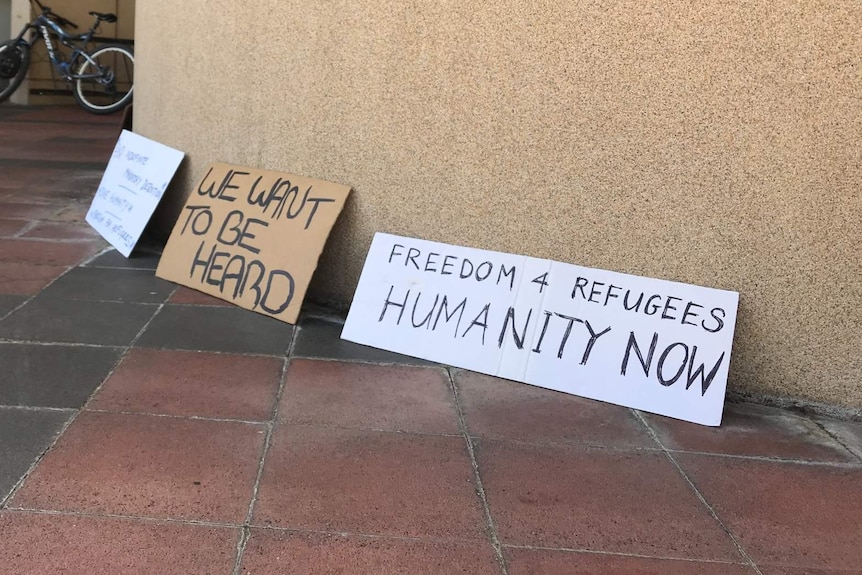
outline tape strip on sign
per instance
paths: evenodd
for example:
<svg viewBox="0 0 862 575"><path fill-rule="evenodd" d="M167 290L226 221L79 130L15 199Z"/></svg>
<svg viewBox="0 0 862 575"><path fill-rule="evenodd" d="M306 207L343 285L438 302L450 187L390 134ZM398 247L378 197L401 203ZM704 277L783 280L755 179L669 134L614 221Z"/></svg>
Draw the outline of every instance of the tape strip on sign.
<svg viewBox="0 0 862 575"><path fill-rule="evenodd" d="M738 302L738 293L557 262L377 233L373 241L341 337L346 340L525 383L711 426L720 425Z"/></svg>

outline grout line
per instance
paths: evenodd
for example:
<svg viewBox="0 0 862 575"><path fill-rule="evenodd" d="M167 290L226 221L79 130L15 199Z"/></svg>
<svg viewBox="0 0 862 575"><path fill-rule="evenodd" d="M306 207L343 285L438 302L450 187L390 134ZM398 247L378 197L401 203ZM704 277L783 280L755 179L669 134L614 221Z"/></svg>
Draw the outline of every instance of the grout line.
<svg viewBox="0 0 862 575"><path fill-rule="evenodd" d="M104 303L147 306L156 306L167 302L165 301L154 301L150 302L125 300L119 299L106 299L87 297L79 297L60 295L51 295L54 299L69 302L87 302ZM45 286L40 292L41 294L49 286Z"/></svg>
<svg viewBox="0 0 862 575"><path fill-rule="evenodd" d="M48 288L72 270L83 265L109 250L108 246L101 251L78 263L73 265L67 266L65 270L55 278L51 280L36 293L29 296L20 304L4 314L0 315L0 321L5 319L29 303ZM32 343L25 340L8 340L4 338L0 338L0 342L5 343L18 343L22 341L26 343ZM65 344L68 345L88 345L86 344ZM114 347L112 346L94 346L97 347ZM44 343L42 342L31 342L34 343Z"/></svg>
<svg viewBox="0 0 862 575"><path fill-rule="evenodd" d="M222 417L161 413L116 409L109 409L88 407L92 402L88 401L86 405L80 408L59 408L36 406L21 406L0 404L0 409L45 410L68 411L86 411L90 413L110 414L212 422L245 424L250 425L265 426L275 422L275 412L272 413L269 419L249 419ZM285 421L285 425L300 427L312 427L328 429L347 430L424 437L462 437L462 433L439 433L394 429L376 428L364 426L349 426L316 422L295 422ZM284 383L286 365L284 365L279 380L279 388L277 392L276 407L280 400ZM37 345L54 345L38 341ZM109 372L108 377L114 374L116 367ZM128 352L124 352L120 359L124 359ZM104 346L88 345L87 347L108 347ZM100 389L101 385L93 392L93 396ZM269 359L275 356L262 356ZM111 349L122 349L113 346ZM289 359L283 359L289 363Z"/></svg>
<svg viewBox="0 0 862 575"><path fill-rule="evenodd" d="M107 245L105 248L80 263L77 267L85 267L89 269L101 269L124 270L149 271L155 274L156 268L144 267L117 266L101 265L89 265L100 257L112 251L116 251L119 253L112 245ZM150 253L145 254L153 256L158 255L160 258L160 254ZM126 262L132 260L132 258L126 258ZM175 287L179 287L178 283Z"/></svg>
<svg viewBox="0 0 862 575"><path fill-rule="evenodd" d="M80 414L87 409L89 405L104 385L116 371L136 341L141 337L144 332L165 304L161 304L149 319L141 328L137 334L125 348L118 358L111 370L105 376L102 381L92 392L80 410L76 410L73 414L60 429L49 445L33 462L27 470L19 479L7 495L0 500L0 510L4 509L6 505L15 495L20 489L24 483L46 455L53 449L65 433L68 428L75 422Z"/></svg>
<svg viewBox="0 0 862 575"><path fill-rule="evenodd" d="M186 349L174 347L164 347L148 345L136 346L136 349L143 349L159 351L167 351L189 353L224 355L264 358L283 358L285 354L273 354L249 352L243 352L225 351L201 349Z"/></svg>
<svg viewBox="0 0 862 575"><path fill-rule="evenodd" d="M286 421L280 424L286 427L306 427L335 430L352 431L358 431L370 433L380 433L419 437L433 437L456 438L464 437L462 433L451 433L416 431L396 429L387 429L358 426L348 426L315 422L309 422L295 423L290 421Z"/></svg>
<svg viewBox="0 0 862 575"><path fill-rule="evenodd" d="M79 412L75 411L69 418L60 428L48 446L35 459L26 471L13 486L11 490L4 497L0 497L0 510L5 509L8 502L11 501L19 489L45 456L56 444L71 424L76 418Z"/></svg>
<svg viewBox="0 0 862 575"><path fill-rule="evenodd" d="M36 514L40 515L59 516L129 520L157 523L166 523L188 525L205 527L228 528L235 529L242 526L234 523L189 519L153 517L123 514L105 513L99 513L84 511L73 511L63 510L41 509L21 507L7 507L3 511L10 511Z"/></svg>
<svg viewBox="0 0 862 575"><path fill-rule="evenodd" d="M14 234L3 239L30 239L28 238L22 238L22 235L30 231L39 225L43 221L36 219L26 219L28 223L24 225L24 227Z"/></svg>
<svg viewBox="0 0 862 575"><path fill-rule="evenodd" d="M498 564L503 575L508 575L508 568L502 551L502 547L495 523L493 519L482 482L476 457L473 441L468 431L465 418L461 404L457 386L451 372L447 369L446 371L455 404L460 429L464 437L476 484L476 492L480 500L486 522L489 538Z"/></svg>
<svg viewBox="0 0 862 575"><path fill-rule="evenodd" d="M676 449L671 449L660 445L655 447L632 445L619 445L595 443L588 441L571 441L567 442L555 441L535 441L510 438L499 436L470 435L473 440L479 439L490 442L499 442L528 447L548 447L564 449L619 452L627 453L668 452L674 454L680 454L704 456L775 463L825 467L843 469L857 469L862 467L860 463L853 461L842 462L793 459L767 456L730 454Z"/></svg>
<svg viewBox="0 0 862 575"><path fill-rule="evenodd" d="M91 408L82 408L82 410L91 413L109 414L160 418L223 423L231 423L260 426L275 425L274 417L269 420L253 420L205 416L171 414ZM439 433L401 430L397 429L383 429L359 426L347 426L313 422L294 423L287 421L282 424L287 427L305 427L335 430L353 431L421 437L444 437L448 438L463 437L462 433ZM54 408L10 406L0 405L0 409L21 409L38 410L77 411L73 408Z"/></svg>
<svg viewBox="0 0 862 575"><path fill-rule="evenodd" d="M319 357L302 355L298 356L294 355L291 348L287 353L291 358L296 359L378 366L383 367L407 367L412 368L446 370L447 366L433 363L424 365L395 362L381 362L377 361L345 358ZM144 349L225 355L230 355L250 357L281 358L285 357L285 353L268 353L198 349L187 349L154 345L134 346L139 349ZM121 345L95 344L85 343L25 340L0 338L0 343L31 345L108 348L113 349L126 349ZM195 304L173 304L166 301L161 303L145 303L140 305L160 308L164 305L215 308L221 308L225 306L203 306ZM8 313L12 313L30 301L29 299L24 302ZM135 302L120 302L103 300L108 303L137 303ZM295 334L299 329L300 325L293 325ZM102 301L100 300L68 300L72 301ZM290 347L293 347L294 335L292 335ZM7 316L1 316L1 320Z"/></svg>
<svg viewBox="0 0 862 575"><path fill-rule="evenodd" d="M8 112L8 116L4 114L0 119L5 123L18 124L43 124L62 125L61 121L54 119L43 119L32 116L23 118L19 117L24 114L28 114L41 109L49 109L63 106L63 104L57 105L48 104L46 105L29 105L21 106L20 110L16 110ZM93 125L110 127L113 125L111 121L98 121L94 124L84 120L77 121L74 119L67 122L71 125L83 127L92 127ZM5 109L11 110L11 106ZM28 125L27 129L31 129Z"/></svg>
<svg viewBox="0 0 862 575"><path fill-rule="evenodd" d="M91 262L105 254L114 249L116 249L109 245L78 264L76 267L82 267L86 266Z"/></svg>
<svg viewBox="0 0 862 575"><path fill-rule="evenodd" d="M153 307L162 305L167 302L152 302L148 303L135 301L107 300L87 298L79 298L59 297L55 299L71 302L84 302L105 303ZM27 299L4 315L0 316L0 321L8 317L29 303L34 299L40 295L54 283L74 268L74 266L69 268L56 278L46 285L36 294L27 298ZM72 345L110 347L121 348L125 346L116 346L67 342L41 342L48 344L61 344ZM0 338L0 342L15 343L39 343L26 340L17 340L4 338Z"/></svg>
<svg viewBox="0 0 862 575"><path fill-rule="evenodd" d="M236 546L236 552L234 565L232 571L233 575L239 575L246 546L250 537L250 525L259 492L266 456L269 450L271 444L273 428L272 422L266 425L266 434L262 448L261 454L249 504L247 509L245 518L240 530L240 537Z"/></svg>
<svg viewBox="0 0 862 575"><path fill-rule="evenodd" d="M92 265L82 264L78 267L86 267L86 269L105 269L109 270L130 271L144 271L151 272L155 275L155 268L145 267L122 266ZM101 255L108 252L103 252ZM96 258L92 258L91 261Z"/></svg>
<svg viewBox="0 0 862 575"><path fill-rule="evenodd" d="M74 245L78 244L91 243L100 238L96 237L72 238L56 238L34 237L27 237L19 235L14 235L2 239L42 243L65 244L70 244ZM51 224L68 223L55 220L38 220L39 223L47 223ZM25 233L30 230L23 230L18 233ZM46 265L50 266L50 264L30 264L33 265ZM72 267L78 267L77 264Z"/></svg>
<svg viewBox="0 0 862 575"><path fill-rule="evenodd" d="M651 436L662 448L666 456L692 490L697 498L704 506L712 517L726 533L748 565L759 575L764 575L730 529L719 517L716 512L677 461L668 449L664 445L653 428L649 424L642 414L637 409L632 411L638 418Z"/></svg>
<svg viewBox="0 0 862 575"><path fill-rule="evenodd" d="M171 306L180 307L203 308L219 308L240 307L235 304L228 305L224 304L195 303L178 302L167 301ZM211 296L209 293L204 295L210 295L210 297L216 298L216 296ZM178 283L178 287L186 287L184 286L180 286ZM221 301L227 301L226 299Z"/></svg>
<svg viewBox="0 0 862 575"><path fill-rule="evenodd" d="M357 363L357 364L372 365L390 367L394 366L398 367L402 366L405 367L426 368L447 369L448 366L432 362L428 362L423 364L413 363L407 363L395 361L383 361L348 358L331 357L304 355L291 355L295 359L306 359L330 362Z"/></svg>
<svg viewBox="0 0 862 575"><path fill-rule="evenodd" d="M115 350L120 349L120 350L125 349L125 346L117 345L97 344L70 342L39 341L31 340L20 340L0 338L0 343L4 344L19 345L47 346L68 347L95 348L99 348Z"/></svg>
<svg viewBox="0 0 862 575"><path fill-rule="evenodd" d="M44 411L61 413L66 412L76 412L77 408L64 408L44 406L31 406L9 405L2 404L4 405L0 405L0 410L10 410L29 411L40 412Z"/></svg>
<svg viewBox="0 0 862 575"><path fill-rule="evenodd" d="M66 170L72 171L80 169L90 171L100 171L104 172L107 166L107 162L103 163L87 162L80 162L76 160L55 160L41 159L19 158L5 158L0 158L0 167L12 167L55 170L57 171Z"/></svg>
<svg viewBox="0 0 862 575"><path fill-rule="evenodd" d="M104 384L114 373L125 358L128 353L159 314L165 305L164 302L157 306L156 310L140 329L135 336L124 349L115 365L93 392L82 407L81 411L88 409L90 404L95 396L100 391Z"/></svg>
<svg viewBox="0 0 862 575"><path fill-rule="evenodd" d="M231 571L231 575L240 575L243 557L246 548L251 535L250 528L246 525L240 526L240 536L236 546L236 552L234 565Z"/></svg>
<svg viewBox="0 0 862 575"><path fill-rule="evenodd" d="M332 531L301 528L284 527L272 525L254 525L253 528L257 530L263 530L302 534L303 535L322 535L359 538L408 542L429 542L434 544L475 545L481 544L482 540L467 540L460 538L422 537L415 536L395 535L342 531Z"/></svg>
<svg viewBox="0 0 862 575"><path fill-rule="evenodd" d="M97 512L29 508L24 507L7 507L4 511L41 515L103 519L127 520L161 524L166 523L199 527L240 529L247 527L262 531L272 531L305 535L320 535L409 542L427 542L435 544L463 545L480 544L481 540L465 540L461 538L423 537L341 531L333 531L303 528L285 527L274 525L244 525L240 523L191 519L146 516Z"/></svg>
<svg viewBox="0 0 862 575"><path fill-rule="evenodd" d="M51 280L36 293L29 296L20 304L4 314L0 315L0 321L5 319L22 308L33 300L45 290L56 282L62 277L64 276L77 266L78 265L67 266L65 270L56 277ZM6 340L0 338L0 342L5 342ZM59 268L63 266L55 266Z"/></svg>
<svg viewBox="0 0 862 575"><path fill-rule="evenodd" d="M809 417L809 420L840 445L856 459L862 464L862 453L856 452L858 451L851 447L840 437L831 431L817 419L813 417Z"/></svg>
<svg viewBox="0 0 862 575"><path fill-rule="evenodd" d="M273 432L285 386L287 372L293 347L299 330L297 325L292 332L286 355L283 359L278 388L274 399L274 403L266 429L266 434L248 508L237 546L234 566L231 575L239 575L246 547L251 534L250 527L254 511L258 498L266 460L271 446Z"/></svg>
<svg viewBox="0 0 862 575"><path fill-rule="evenodd" d="M491 442L501 442L509 444L527 447L548 447L564 449L621 452L660 452L665 450L659 447L632 445L618 445L603 443L596 443L588 440L584 441L571 440L569 441L557 441L553 440L543 441L510 438L502 436L497 436L475 435L471 434L471 438L475 440L481 440Z"/></svg>
<svg viewBox="0 0 862 575"><path fill-rule="evenodd" d="M159 413L140 412L124 410L117 410L90 408L82 408L82 411L86 411L90 413L109 414L132 416L153 417L159 418L188 420L214 422L223 423L233 423L253 425L267 425L267 420L249 420L233 418L226 418L202 416L190 415L183 415Z"/></svg>
<svg viewBox="0 0 862 575"><path fill-rule="evenodd" d="M335 327L340 326L343 328L345 322L345 318L333 312L328 313L322 310L316 311L311 310L302 312L302 319L314 319L329 324L330 327Z"/></svg>
<svg viewBox="0 0 862 575"><path fill-rule="evenodd" d="M696 563L705 563L725 565L740 565L751 566L747 563L722 560L708 559L697 559L686 557L667 556L597 550L582 548L576 548L554 547L527 545L504 544L503 548L510 549L563 552L568 553L579 553L597 555L606 555L622 557L643 558L649 559L678 561Z"/></svg>
<svg viewBox="0 0 862 575"><path fill-rule="evenodd" d="M286 353L284 354L287 359L294 357L294 352L295 348L298 338L300 332L302 328L300 323L294 324L294 328L292 332L290 341L287 347Z"/></svg>
<svg viewBox="0 0 862 575"><path fill-rule="evenodd" d="M850 461L843 462L837 461L823 461L783 458L777 457L719 453L673 449L662 449L672 454L676 453L681 454L705 456L729 459L735 459L797 465L808 466L815 466L848 469L856 469L862 467L862 462Z"/></svg>

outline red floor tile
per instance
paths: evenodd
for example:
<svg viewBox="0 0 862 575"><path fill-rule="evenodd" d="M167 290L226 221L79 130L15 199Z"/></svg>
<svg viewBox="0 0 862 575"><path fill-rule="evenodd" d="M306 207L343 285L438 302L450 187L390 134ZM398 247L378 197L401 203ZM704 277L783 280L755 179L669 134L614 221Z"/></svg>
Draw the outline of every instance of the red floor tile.
<svg viewBox="0 0 862 575"><path fill-rule="evenodd" d="M89 256L93 255L105 244L101 241L67 243L56 241L43 241L16 239L0 240L0 263L27 263L37 265L72 266L78 264Z"/></svg>
<svg viewBox="0 0 862 575"><path fill-rule="evenodd" d="M731 561L740 560L732 541L714 520L676 469L661 452L626 452L575 447L526 445L483 440L476 447L477 460L488 502L502 542L506 544L577 549L638 554L657 557Z"/></svg>
<svg viewBox="0 0 862 575"><path fill-rule="evenodd" d="M399 366L381 366L329 361L293 359L288 369L279 414L280 421L294 423L310 423L392 431L459 434L458 418L446 372L439 368L426 368Z"/></svg>
<svg viewBox="0 0 862 575"><path fill-rule="evenodd" d="M492 438L501 438L543 443L583 443L600 445L658 447L633 412L629 409L537 387L466 371L458 370L454 377L458 387L468 429L471 435Z"/></svg>
<svg viewBox="0 0 862 575"><path fill-rule="evenodd" d="M35 295L50 282L66 271L65 267L0 262L0 294Z"/></svg>
<svg viewBox="0 0 862 575"><path fill-rule="evenodd" d="M695 484L756 563L793 567L843 569L858 569L862 562L862 469L854 469L678 454L677 459Z"/></svg>
<svg viewBox="0 0 862 575"><path fill-rule="evenodd" d="M5 166L3 169L3 176L0 185L4 188L11 188L28 187L43 180L46 172L44 168L33 167L11 166ZM3 121L4 127L4 132L7 122Z"/></svg>
<svg viewBox="0 0 862 575"><path fill-rule="evenodd" d="M8 121L4 122L3 130L6 135L14 136L14 140L5 142L10 148L19 148L25 145L39 142L48 141L65 135L71 133L74 129L65 122L57 122L53 123L41 122L38 124L23 124L18 122L16 117L15 121Z"/></svg>
<svg viewBox="0 0 862 575"><path fill-rule="evenodd" d="M107 165L113 146L114 142L89 141L84 147L79 143L74 143L42 141L23 145L14 149L7 149L2 152L3 159L43 160L47 162L56 161L99 163Z"/></svg>
<svg viewBox="0 0 862 575"><path fill-rule="evenodd" d="M506 548L503 552L507 562L509 575L682 575L755 575L755 571L748 566L739 564L663 559L565 551L521 549Z"/></svg>
<svg viewBox="0 0 862 575"><path fill-rule="evenodd" d="M69 222L83 224L85 223L86 215L89 209L89 205L79 204L72 204L61 209L55 214L48 219L59 222Z"/></svg>
<svg viewBox="0 0 862 575"><path fill-rule="evenodd" d="M261 421L269 420L273 411L283 363L282 359L196 352L132 349L89 406L94 409L146 413L239 419Z"/></svg>
<svg viewBox="0 0 862 575"><path fill-rule="evenodd" d="M209 305L218 306L222 306L235 305L227 301L220 299L196 290L183 286L179 286L170 299L170 303L179 304Z"/></svg>
<svg viewBox="0 0 862 575"><path fill-rule="evenodd" d="M668 449L701 452L740 455L761 456L820 461L854 461L855 457L807 417L799 416L785 410L753 404L727 404L721 427L708 427L650 414L643 414L662 442Z"/></svg>
<svg viewBox="0 0 862 575"><path fill-rule="evenodd" d="M301 529L417 537L435 537L451 539L482 539L484 535L484 519L474 489L472 470L463 438L387 433L306 426L282 426L276 430L266 463L254 517L254 525L273 525Z"/></svg>
<svg viewBox="0 0 862 575"><path fill-rule="evenodd" d="M26 220L2 218L3 209L0 209L0 237L10 237L20 232L31 223ZM2 197L1 193L0 197Z"/></svg>
<svg viewBox="0 0 862 575"><path fill-rule="evenodd" d="M57 105L55 106L40 106L27 108L15 116L14 120L29 129L35 129L43 123L59 123L70 126L77 133L83 128L73 125L84 124L86 130L92 130L96 124L101 128L109 125L118 131L122 120L122 114L94 115L75 105ZM32 125L28 122L37 122ZM8 122L4 125L12 124Z"/></svg>
<svg viewBox="0 0 862 575"><path fill-rule="evenodd" d="M65 206L71 203L89 203L95 193L103 171L82 166L71 169L42 169L37 177L26 174L11 180L4 178L0 181L0 189L9 190L12 194L3 200L5 202L27 204L52 205L56 207Z"/></svg>
<svg viewBox="0 0 862 575"><path fill-rule="evenodd" d="M90 178L84 179L79 176L80 182L75 181L59 183L44 183L40 185L28 184L24 189L14 190L4 201L10 203L17 203L36 204L46 206L55 206L55 215L58 210L71 204L77 204L86 202L88 206L98 186L99 179Z"/></svg>
<svg viewBox="0 0 862 575"><path fill-rule="evenodd" d="M24 203L2 202L0 205L0 217L7 219L31 220L48 218L54 214L59 210L60 206L56 205L32 204Z"/></svg>
<svg viewBox="0 0 862 575"><path fill-rule="evenodd" d="M187 525L183 524L60 515L47 515L19 512L2 512L0 516L0 564L4 573L20 575L41 575L61 573L78 573L92 575L114 575L128 573L158 573L162 575L186 575L192 573L229 573L234 563L238 533L236 529Z"/></svg>
<svg viewBox="0 0 862 575"><path fill-rule="evenodd" d="M757 565L763 575L862 575L862 569L858 570L836 570L830 569L786 567L767 565Z"/></svg>
<svg viewBox="0 0 862 575"><path fill-rule="evenodd" d="M27 480L12 502L13 506L26 508L230 522L241 522L245 517L251 497L264 437L264 428L257 425L134 415L124 415L86 412L81 414Z"/></svg>
<svg viewBox="0 0 862 575"><path fill-rule="evenodd" d="M100 235L88 225L84 225L67 223L55 223L47 222L38 224L20 236L26 238L53 239L63 239L67 240L84 239L92 239Z"/></svg>
<svg viewBox="0 0 862 575"><path fill-rule="evenodd" d="M273 573L284 575L304 575L314 573L333 575L371 574L380 575L462 573L472 575L495 575L501 572L489 543L462 544L321 534L307 534L254 529L244 554L242 572L250 574Z"/></svg>

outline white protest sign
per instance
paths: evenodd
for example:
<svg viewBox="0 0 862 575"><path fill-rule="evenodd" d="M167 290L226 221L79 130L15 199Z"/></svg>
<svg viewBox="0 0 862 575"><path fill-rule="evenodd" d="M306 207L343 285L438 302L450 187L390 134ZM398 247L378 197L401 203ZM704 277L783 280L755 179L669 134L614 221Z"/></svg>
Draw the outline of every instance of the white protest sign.
<svg viewBox="0 0 862 575"><path fill-rule="evenodd" d="M720 425L738 302L738 293L525 257L377 233L373 241L342 334L342 339L504 378L707 425Z"/></svg>
<svg viewBox="0 0 862 575"><path fill-rule="evenodd" d="M119 138L85 220L121 253L128 258L184 156L184 153L124 129Z"/></svg>

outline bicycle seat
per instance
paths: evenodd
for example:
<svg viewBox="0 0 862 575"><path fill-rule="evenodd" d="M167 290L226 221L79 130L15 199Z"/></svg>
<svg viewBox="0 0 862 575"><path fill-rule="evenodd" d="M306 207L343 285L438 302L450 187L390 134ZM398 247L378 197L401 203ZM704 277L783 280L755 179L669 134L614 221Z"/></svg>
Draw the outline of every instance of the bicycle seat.
<svg viewBox="0 0 862 575"><path fill-rule="evenodd" d="M113 23L117 21L117 15L110 13L101 13L93 11L90 11L89 14L96 17L100 20L104 21L108 23Z"/></svg>

